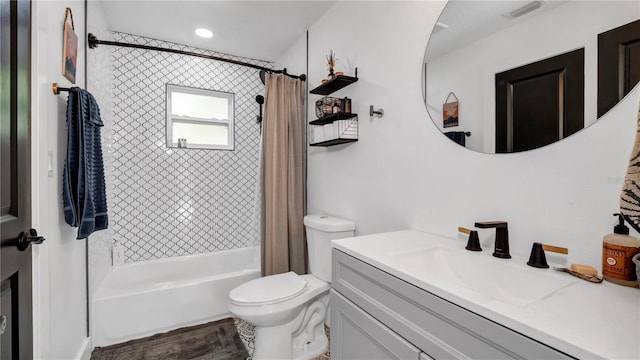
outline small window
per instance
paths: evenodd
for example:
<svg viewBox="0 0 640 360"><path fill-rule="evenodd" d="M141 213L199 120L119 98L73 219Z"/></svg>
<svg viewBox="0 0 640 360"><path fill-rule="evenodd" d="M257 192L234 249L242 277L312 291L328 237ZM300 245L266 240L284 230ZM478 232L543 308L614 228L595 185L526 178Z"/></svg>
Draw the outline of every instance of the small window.
<svg viewBox="0 0 640 360"><path fill-rule="evenodd" d="M186 87L167 84L167 126L166 130L167 136L167 147L234 150L234 94L225 92Z"/></svg>

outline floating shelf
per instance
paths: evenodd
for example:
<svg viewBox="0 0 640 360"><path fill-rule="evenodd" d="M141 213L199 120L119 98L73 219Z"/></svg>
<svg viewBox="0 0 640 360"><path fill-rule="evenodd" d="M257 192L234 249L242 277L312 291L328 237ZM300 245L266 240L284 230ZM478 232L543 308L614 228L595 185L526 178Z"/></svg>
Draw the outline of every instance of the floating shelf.
<svg viewBox="0 0 640 360"><path fill-rule="evenodd" d="M358 141L358 119L356 114L344 114L349 116L348 118L341 120L334 119L332 123L310 124L309 127L310 131L309 132L310 146L330 146Z"/></svg>
<svg viewBox="0 0 640 360"><path fill-rule="evenodd" d="M357 139L333 139L331 140L325 141L317 143L311 144L309 146L324 147L336 145L353 142L357 142L359 140Z"/></svg>
<svg viewBox="0 0 640 360"><path fill-rule="evenodd" d="M358 121L357 114L345 112L338 112L336 113L327 115L309 122L309 130L310 142L309 146L320 147L325 147L355 142L358 141ZM328 95L358 81L358 75L357 68L355 68L355 77L342 75L339 75L310 91L311 94L324 95Z"/></svg>
<svg viewBox="0 0 640 360"><path fill-rule="evenodd" d="M333 114L327 115L312 121L308 124L313 125L322 125L332 123L335 121L348 119L352 118L357 117L357 114L351 113L339 112Z"/></svg>
<svg viewBox="0 0 640 360"><path fill-rule="evenodd" d="M341 75L337 76L330 80L322 84L310 91L310 93L314 94L323 95L328 95L349 85L358 81L357 72L357 67L356 70L356 77Z"/></svg>

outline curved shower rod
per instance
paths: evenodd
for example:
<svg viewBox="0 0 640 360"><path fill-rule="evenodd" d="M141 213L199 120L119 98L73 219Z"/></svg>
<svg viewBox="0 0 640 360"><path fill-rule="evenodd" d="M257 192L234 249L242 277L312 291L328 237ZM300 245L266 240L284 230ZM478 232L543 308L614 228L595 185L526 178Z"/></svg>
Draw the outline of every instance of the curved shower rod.
<svg viewBox="0 0 640 360"><path fill-rule="evenodd" d="M87 35L89 48L92 49L97 48L98 45L104 45L125 47L166 52L197 57L230 63L260 70L260 78L264 84L264 73L268 72L271 73L280 73L293 78L300 79L305 82L306 78L306 74L296 75L288 74L286 68L282 70L274 70L261 66L237 60L229 59L210 55L202 54L181 50L157 47L153 46L112 41L99 40L94 34L90 33Z"/></svg>

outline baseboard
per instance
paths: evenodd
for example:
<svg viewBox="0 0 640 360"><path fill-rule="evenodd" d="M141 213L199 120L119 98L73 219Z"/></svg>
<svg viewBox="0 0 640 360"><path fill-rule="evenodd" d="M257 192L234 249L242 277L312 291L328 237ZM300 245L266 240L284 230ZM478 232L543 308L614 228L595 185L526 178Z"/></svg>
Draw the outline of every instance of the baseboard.
<svg viewBox="0 0 640 360"><path fill-rule="evenodd" d="M80 349L75 357L76 360L90 360L92 350L93 350L92 342L90 337L89 337L84 340Z"/></svg>

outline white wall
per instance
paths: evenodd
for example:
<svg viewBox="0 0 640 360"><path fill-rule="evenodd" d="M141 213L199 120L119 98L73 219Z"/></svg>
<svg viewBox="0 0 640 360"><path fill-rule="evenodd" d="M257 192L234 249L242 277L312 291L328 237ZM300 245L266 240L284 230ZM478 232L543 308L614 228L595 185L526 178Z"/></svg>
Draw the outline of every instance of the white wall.
<svg viewBox="0 0 640 360"><path fill-rule="evenodd" d="M306 68L307 34L305 32L286 50L276 62L274 62L273 69L280 70L286 68L288 73L295 75L306 74L307 69Z"/></svg>
<svg viewBox="0 0 640 360"><path fill-rule="evenodd" d="M61 203L61 175L66 147L66 125L65 121L66 93L56 96L52 94L51 83L57 82L64 87L72 86L61 74L63 21L66 7L71 7L74 15L75 27L79 40L76 86L84 86L84 5L82 1L32 1L32 78L33 210L33 225L47 240L41 245L34 247L33 257L34 277L34 359L73 359L81 355L87 343L86 334L86 303L85 242L76 240L76 230L65 223ZM47 151L53 151L53 177L48 177Z"/></svg>
<svg viewBox="0 0 640 360"><path fill-rule="evenodd" d="M640 6L635 1L572 1L564 4L550 11L513 26L466 46L429 61L427 65L427 99L429 112L439 128L443 131L442 112L442 105L450 92L454 92L460 100L460 126L445 131L471 131L473 136L466 138L466 148L491 153L495 152L495 74L527 64L581 48L585 48L585 97L584 120L585 128L595 122L597 117L597 34L630 22L640 17ZM567 24L571 24L571 30L567 32Z"/></svg>
<svg viewBox="0 0 640 360"><path fill-rule="evenodd" d="M360 81L334 94L339 97L348 96L353 99L354 111L360 114L360 140L355 143L326 148L309 148L308 213L324 212L354 220L359 235L409 228L415 228L458 238L462 248L465 237L457 234L457 226L472 227L475 221L508 220L512 253L527 255L534 240L569 247L571 261L600 267L602 236L612 231L614 220L611 214L618 210L619 195L633 141L636 114L640 92L637 88L617 107L594 125L563 141L534 151L504 155L486 155L462 148L442 135L429 118L421 96L421 65L430 32L445 3L434 2L338 2L309 31L309 87L314 88L326 74L325 55L334 50L344 65L346 75L353 74L353 67L358 67ZM481 230L480 235L484 248L492 248L493 230ZM386 110L383 119L368 117L369 104ZM312 107L317 95L309 95L310 121L313 117ZM300 59L284 58L277 63L298 63Z"/></svg>

